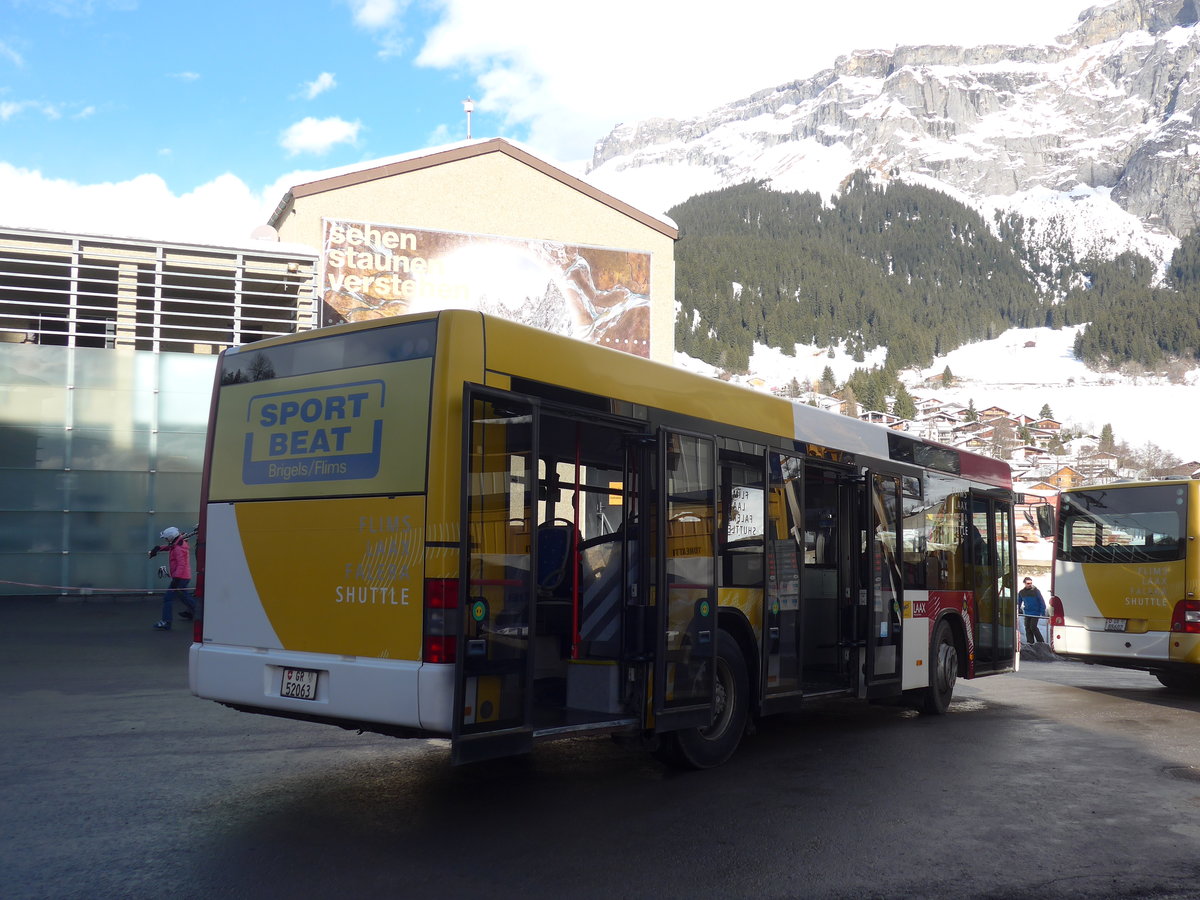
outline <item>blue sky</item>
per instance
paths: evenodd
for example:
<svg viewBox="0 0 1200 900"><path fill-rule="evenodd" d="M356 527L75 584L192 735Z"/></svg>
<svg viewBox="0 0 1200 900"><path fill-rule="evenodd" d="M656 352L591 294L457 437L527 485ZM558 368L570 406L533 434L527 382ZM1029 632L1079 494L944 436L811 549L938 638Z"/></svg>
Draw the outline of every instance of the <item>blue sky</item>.
<svg viewBox="0 0 1200 900"><path fill-rule="evenodd" d="M396 27L375 29L356 24L352 9L343 3L268 0L256 2L149 0L143 2L0 0L10 8L0 19L0 39L8 51L0 61L0 103L20 106L4 117L0 155L13 164L84 182L124 180L149 171L162 175L174 191L189 191L230 170L253 186L264 186L297 165L338 164L414 150L431 140L452 140L466 137L461 101L475 88L469 75L413 66L412 47L431 25L429 10L415 3ZM287 144L286 135L307 119L311 123Z"/></svg>
<svg viewBox="0 0 1200 900"><path fill-rule="evenodd" d="M259 223L287 188L321 171L465 139L464 98L474 97L473 137L508 136L549 160L581 174L595 143L620 122L700 113L760 89L810 75L854 49L922 43L1045 42L1070 29L1088 0L1012 0L998 7L953 0L860 0L849 8L810 0L746 0L717 7L681 0L615 0L587 5L548 0L129 0L0 0L0 225L167 237L178 227L225 222L240 235L246 222Z"/></svg>

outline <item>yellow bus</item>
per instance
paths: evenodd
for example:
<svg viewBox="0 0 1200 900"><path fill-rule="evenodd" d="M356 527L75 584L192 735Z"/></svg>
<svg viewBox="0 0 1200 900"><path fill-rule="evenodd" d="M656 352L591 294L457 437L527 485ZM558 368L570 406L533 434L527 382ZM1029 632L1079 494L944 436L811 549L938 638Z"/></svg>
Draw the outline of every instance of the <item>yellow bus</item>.
<svg viewBox="0 0 1200 900"><path fill-rule="evenodd" d="M1200 480L1179 480L1116 484L1065 490L1060 495L1050 611L1052 649L1060 656L1098 664L1149 671L1169 688L1200 690L1200 556L1195 545L1200 532Z"/></svg>
<svg viewBox="0 0 1200 900"><path fill-rule="evenodd" d="M683 766L710 767L728 760L754 717L792 709L817 697L897 698L938 714L948 708L956 679L1012 670L1017 665L1011 474L1002 462L472 311L457 310L346 325L229 349L219 361L206 456L197 589L203 603L189 657L192 692L238 709L396 735L450 738L453 763L528 752L538 740L606 732Z"/></svg>

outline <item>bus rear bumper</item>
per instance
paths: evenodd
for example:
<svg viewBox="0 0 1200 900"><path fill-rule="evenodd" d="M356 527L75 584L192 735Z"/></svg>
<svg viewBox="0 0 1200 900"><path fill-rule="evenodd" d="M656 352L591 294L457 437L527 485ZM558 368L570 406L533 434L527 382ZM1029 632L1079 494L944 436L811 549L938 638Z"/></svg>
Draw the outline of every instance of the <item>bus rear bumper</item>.
<svg viewBox="0 0 1200 900"><path fill-rule="evenodd" d="M1170 634L1165 632L1152 632L1137 634L1115 632L1093 631L1081 626L1051 626L1052 648L1055 653L1064 657L1103 662L1109 665L1125 665L1131 668L1151 669L1169 658Z"/></svg>
<svg viewBox="0 0 1200 900"><path fill-rule="evenodd" d="M454 665L427 665L419 662L260 649L221 645L192 643L189 653L189 687L194 695L244 709L337 723L375 723L390 727L442 734L450 734L454 691ZM318 673L314 699L299 699L280 695L284 668L313 670Z"/></svg>

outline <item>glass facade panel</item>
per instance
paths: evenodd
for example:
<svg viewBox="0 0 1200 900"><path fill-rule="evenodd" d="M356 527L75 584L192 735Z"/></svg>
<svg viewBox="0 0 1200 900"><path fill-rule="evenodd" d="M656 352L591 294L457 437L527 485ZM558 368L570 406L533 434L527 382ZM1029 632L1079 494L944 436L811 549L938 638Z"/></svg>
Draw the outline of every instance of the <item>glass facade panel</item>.
<svg viewBox="0 0 1200 900"><path fill-rule="evenodd" d="M158 533L172 522L165 521L157 527L153 527L156 519L143 512L93 512L72 512L68 517L68 537L67 548L72 554L109 552L119 556L133 555L140 560L145 560L147 550L156 543ZM144 570L138 582L144 582L147 574Z"/></svg>
<svg viewBox="0 0 1200 900"><path fill-rule="evenodd" d="M60 425L0 425L0 468L36 469L47 468L61 469L65 466L66 452L66 430Z"/></svg>
<svg viewBox="0 0 1200 900"><path fill-rule="evenodd" d="M163 590L145 553L168 524L190 530L198 519L200 475L215 356L124 351L25 344L0 344L0 594L76 594L87 587L99 593Z"/></svg>
<svg viewBox="0 0 1200 900"><path fill-rule="evenodd" d="M105 428L123 427L128 428L131 422L135 427L147 429L153 426L144 416L139 416L137 397L133 390L105 389L97 389L78 387L73 392L73 423L82 427Z"/></svg>
<svg viewBox="0 0 1200 900"><path fill-rule="evenodd" d="M71 469L112 471L117 470L129 470L148 471L151 467L151 432L147 430L134 430L122 424L107 429L95 428L75 428L69 433Z"/></svg>
<svg viewBox="0 0 1200 900"><path fill-rule="evenodd" d="M149 494L151 475L147 472L73 471L68 475L67 508L73 512L82 511L132 511L145 509L145 499Z"/></svg>
<svg viewBox="0 0 1200 900"><path fill-rule="evenodd" d="M205 438L204 427L197 431L185 432L160 432L157 437L157 471L162 472L179 472L198 473L197 462L203 460Z"/></svg>
<svg viewBox="0 0 1200 900"><path fill-rule="evenodd" d="M202 433L206 429L217 358L203 355L175 354L162 354L158 360L158 428L179 431L197 430Z"/></svg>
<svg viewBox="0 0 1200 900"><path fill-rule="evenodd" d="M117 390L131 390L139 382L138 371L145 365L141 361L142 354L115 353L100 349L84 348L77 351L74 362L74 376L76 384L85 385L90 389Z"/></svg>
<svg viewBox="0 0 1200 900"><path fill-rule="evenodd" d="M62 423L66 417L68 393L66 387L62 385L11 383L4 386L3 396L4 401L0 406L0 414L6 422L13 424L53 425Z"/></svg>
<svg viewBox="0 0 1200 900"><path fill-rule="evenodd" d="M116 589L120 592L132 592L143 590L146 583L146 568L156 571L162 560L161 556L152 561L147 560L145 549L139 545L140 552L87 552L73 553L70 561L73 585L102 592L111 592ZM165 591L168 581L162 580L151 585L151 589L158 587Z"/></svg>
<svg viewBox="0 0 1200 900"><path fill-rule="evenodd" d="M32 471L6 470L3 475L5 483L3 492L0 496L0 509L17 512L26 511L62 511L65 507L70 473L59 470L38 470Z"/></svg>
<svg viewBox="0 0 1200 900"><path fill-rule="evenodd" d="M61 553L63 546L63 518L61 512L1 511L0 516L0 546L8 560L3 570L4 574L0 586L4 586L8 580L31 581L24 569L24 554L51 553Z"/></svg>
<svg viewBox="0 0 1200 900"><path fill-rule="evenodd" d="M193 523L198 516L201 485L200 473L196 471L189 473L158 473L155 477L154 501L156 513L160 515L170 511L179 511L186 518L190 516ZM171 522L179 527L183 528L183 523Z"/></svg>

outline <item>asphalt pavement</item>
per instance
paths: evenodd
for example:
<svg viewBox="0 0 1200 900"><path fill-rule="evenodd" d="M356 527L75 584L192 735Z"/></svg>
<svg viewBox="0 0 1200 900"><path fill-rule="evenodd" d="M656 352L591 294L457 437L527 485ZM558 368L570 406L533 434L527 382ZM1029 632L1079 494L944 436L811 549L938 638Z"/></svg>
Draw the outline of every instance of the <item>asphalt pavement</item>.
<svg viewBox="0 0 1200 900"><path fill-rule="evenodd" d="M453 768L445 740L402 741L325 726L239 713L189 695L185 671L191 627L156 632L159 600L62 602L0 598L0 898L431 898L803 898L1179 898L1200 896L1200 698L1167 692L1149 675L1060 662L1023 662L1021 673L960 683L948 716L927 717L896 707L840 702L766 720L722 769L684 774L602 738L540 745L532 756Z"/></svg>

